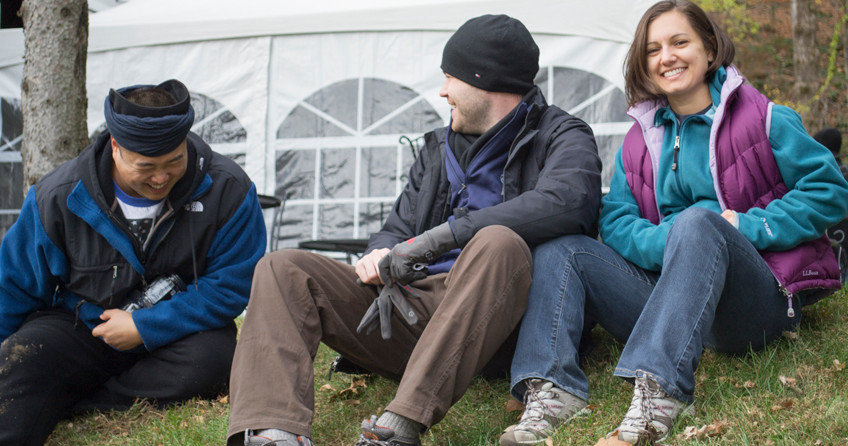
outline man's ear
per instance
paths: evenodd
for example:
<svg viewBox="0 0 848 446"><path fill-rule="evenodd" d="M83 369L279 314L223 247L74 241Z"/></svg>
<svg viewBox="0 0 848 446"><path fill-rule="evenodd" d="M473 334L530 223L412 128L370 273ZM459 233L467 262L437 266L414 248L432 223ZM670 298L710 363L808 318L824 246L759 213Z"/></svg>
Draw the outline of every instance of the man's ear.
<svg viewBox="0 0 848 446"><path fill-rule="evenodd" d="M110 142L112 150L112 154L113 158L114 159L119 156L120 156L120 147L114 138L114 137L110 136Z"/></svg>

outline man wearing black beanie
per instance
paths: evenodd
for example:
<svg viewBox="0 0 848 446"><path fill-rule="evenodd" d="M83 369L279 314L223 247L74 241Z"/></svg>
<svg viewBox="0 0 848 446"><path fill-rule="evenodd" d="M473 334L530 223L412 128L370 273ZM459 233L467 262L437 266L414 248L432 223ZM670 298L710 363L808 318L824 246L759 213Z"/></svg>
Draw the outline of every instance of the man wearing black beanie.
<svg viewBox="0 0 848 446"><path fill-rule="evenodd" d="M130 408L137 399L146 399L161 407L196 397L214 398L225 391L236 340L235 317L242 313L247 303L253 268L266 249L265 226L254 185L243 170L230 159L215 153L200 137L190 131L195 118L187 87L175 79L156 85L138 85L110 91L103 104L107 127L80 155L56 168L30 189L17 220L2 240L0 258L0 445L41 445L59 420L73 413Z"/></svg>
<svg viewBox="0 0 848 446"><path fill-rule="evenodd" d="M445 80L440 93L452 107L450 125L425 134L424 146L409 172L409 180L381 230L371 236L367 252L353 267L307 251L285 250L269 254L257 265L250 303L237 347L231 379L229 445L309 446L314 407L312 359L322 341L354 364L385 376L401 379L396 396L383 413L362 422L358 445L420 446L420 435L443 418L451 406L462 397L474 375L486 369L503 376L508 367L513 339L526 305L532 270L531 250L540 243L567 234L593 234L599 206L601 164L591 129L582 121L547 103L533 80L538 70L539 50L528 30L516 19L502 15L486 15L466 21L445 44L442 62Z"/></svg>

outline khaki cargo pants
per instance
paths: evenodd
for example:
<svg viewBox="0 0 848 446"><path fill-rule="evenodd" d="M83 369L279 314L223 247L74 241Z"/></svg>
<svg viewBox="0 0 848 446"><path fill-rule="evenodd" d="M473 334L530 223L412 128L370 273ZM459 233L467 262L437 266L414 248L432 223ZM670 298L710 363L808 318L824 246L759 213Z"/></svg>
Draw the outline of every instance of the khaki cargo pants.
<svg viewBox="0 0 848 446"><path fill-rule="evenodd" d="M525 309L533 263L528 247L518 235L505 227L493 226L483 229L465 246L450 272L431 276L413 283L422 298L410 300L420 320L411 327L395 312L392 317L392 338L383 341L379 329L369 335L357 334L356 328L366 310L377 295L375 287L357 287L354 267L314 253L296 250L284 250L267 254L256 267L250 300L234 358L230 387L231 408L228 435L235 444L245 429L275 428L310 437L314 406L313 363L319 344L323 342L355 363L381 375L401 379L396 396L386 409L419 422L428 427L440 421L451 406L464 394L473 376L483 368L519 324Z"/></svg>

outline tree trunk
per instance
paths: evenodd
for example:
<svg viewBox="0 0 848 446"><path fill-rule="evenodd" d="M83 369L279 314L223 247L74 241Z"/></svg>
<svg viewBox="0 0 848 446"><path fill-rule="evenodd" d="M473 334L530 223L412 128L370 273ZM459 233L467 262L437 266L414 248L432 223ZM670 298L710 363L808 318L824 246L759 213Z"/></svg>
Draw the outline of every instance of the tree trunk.
<svg viewBox="0 0 848 446"><path fill-rule="evenodd" d="M816 77L817 63L815 53L815 0L791 0L791 13L793 33L793 61L795 82L793 89L793 96L796 102L803 106L800 111L805 123L813 120L814 110L819 108L809 102L814 95L818 84Z"/></svg>
<svg viewBox="0 0 848 446"><path fill-rule="evenodd" d="M60 164L76 156L87 144L87 101L85 80L88 38L88 0L24 0L21 10L24 27L26 53L21 87L22 93L23 135L21 154L23 163L24 193L43 176Z"/></svg>

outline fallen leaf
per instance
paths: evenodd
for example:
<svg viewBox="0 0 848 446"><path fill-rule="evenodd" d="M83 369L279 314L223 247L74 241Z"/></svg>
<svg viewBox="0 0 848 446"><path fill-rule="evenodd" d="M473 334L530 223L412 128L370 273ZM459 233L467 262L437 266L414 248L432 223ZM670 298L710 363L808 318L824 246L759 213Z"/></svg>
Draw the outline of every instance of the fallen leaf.
<svg viewBox="0 0 848 446"><path fill-rule="evenodd" d="M793 331L784 331L782 335L784 336L782 337L792 340L797 340L798 338L798 333Z"/></svg>
<svg viewBox="0 0 848 446"><path fill-rule="evenodd" d="M687 426L682 434L684 440L699 439L704 439L710 437L717 437L722 435L728 430L728 423L726 419L725 419L697 428L694 426Z"/></svg>
<svg viewBox="0 0 848 446"><path fill-rule="evenodd" d="M548 446L554 446L553 440L550 438L552 437L548 437L545 442L545 445Z"/></svg>
<svg viewBox="0 0 848 446"><path fill-rule="evenodd" d="M742 385L742 387L748 389L752 389L757 387L757 384L751 381L745 381Z"/></svg>
<svg viewBox="0 0 848 446"><path fill-rule="evenodd" d="M329 384L325 384L319 388L323 391L327 391L336 392L336 390L332 385L328 383Z"/></svg>
<svg viewBox="0 0 848 446"><path fill-rule="evenodd" d="M595 446L632 446L631 443L622 441L618 439L617 435L610 435L610 437L608 438L603 437L598 440Z"/></svg>
<svg viewBox="0 0 848 446"><path fill-rule="evenodd" d="M708 426L710 433L709 437L714 437L722 435L728 431L729 425L728 421L725 419L721 419L723 420L716 421L712 423Z"/></svg>
<svg viewBox="0 0 848 446"><path fill-rule="evenodd" d="M837 359L834 359L833 362L833 366L834 370L839 371L843 370L845 367L846 366Z"/></svg>
<svg viewBox="0 0 848 446"><path fill-rule="evenodd" d="M351 397L349 396L358 394L361 388L367 388L366 379L356 379L355 377L351 377L351 381L349 387L339 391L335 394L330 397L330 401L333 401L337 399ZM325 384L326 385L321 387L329 386L329 384Z"/></svg>
<svg viewBox="0 0 848 446"><path fill-rule="evenodd" d="M684 430L681 435L683 440L690 440L697 437L698 428L694 426L686 426Z"/></svg>
<svg viewBox="0 0 848 446"><path fill-rule="evenodd" d="M524 405L520 402L514 398L510 398L507 402L505 408L506 412L512 412L519 411L523 412L524 408Z"/></svg>
<svg viewBox="0 0 848 446"><path fill-rule="evenodd" d="M219 403L224 404L228 404L228 395L221 395L217 400Z"/></svg>
<svg viewBox="0 0 848 446"><path fill-rule="evenodd" d="M779 375L779 381L786 386L794 389L795 388L797 383L795 378L791 377L787 377L783 375Z"/></svg>
<svg viewBox="0 0 848 446"><path fill-rule="evenodd" d="M774 412L791 408L794 402L790 399L784 401L779 404L772 406L771 410Z"/></svg>

